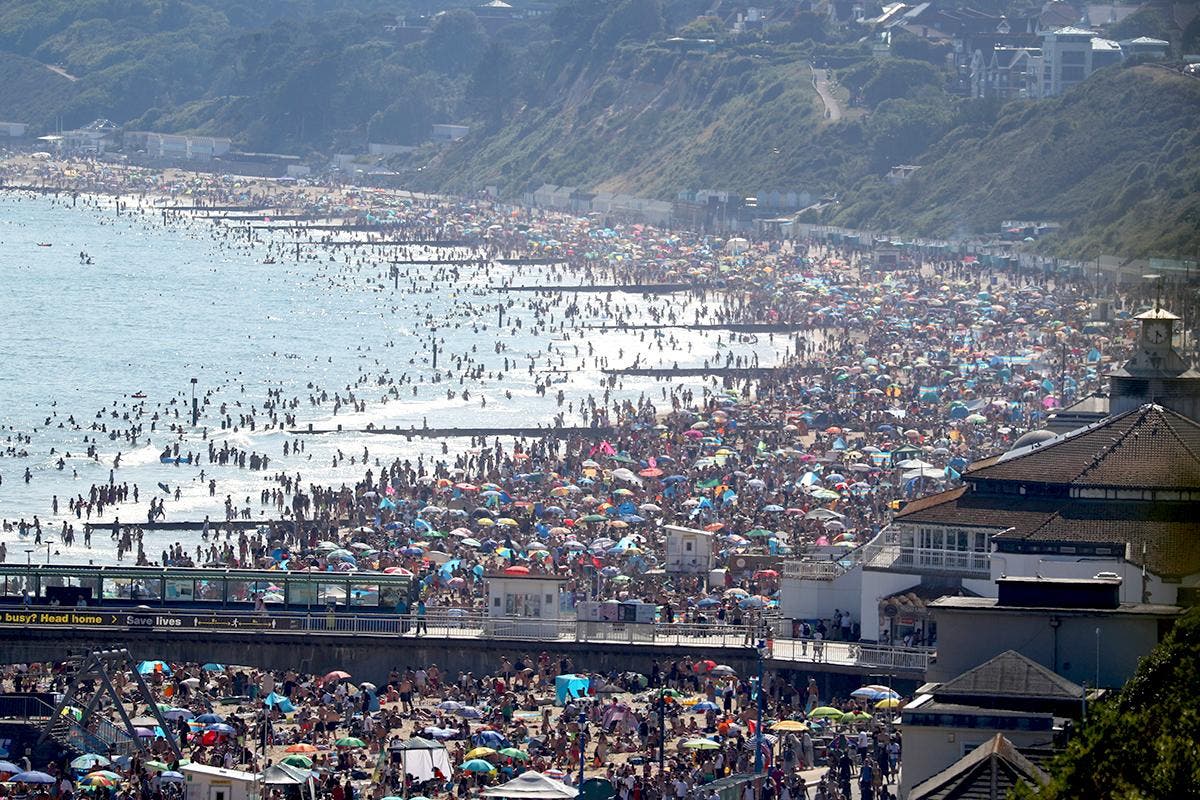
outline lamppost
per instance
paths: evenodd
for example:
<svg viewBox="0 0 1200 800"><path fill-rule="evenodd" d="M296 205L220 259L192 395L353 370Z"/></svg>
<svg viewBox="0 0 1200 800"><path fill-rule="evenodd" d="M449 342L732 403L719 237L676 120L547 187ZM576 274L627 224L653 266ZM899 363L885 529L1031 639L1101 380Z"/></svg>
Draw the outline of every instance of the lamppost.
<svg viewBox="0 0 1200 800"><path fill-rule="evenodd" d="M660 687L658 696L659 740L659 775L661 780L664 772L665 756L665 709L666 701L664 693L666 687Z"/></svg>
<svg viewBox="0 0 1200 800"><path fill-rule="evenodd" d="M763 682L764 674L764 664L767 651L766 640L758 639L756 647L758 657L757 694L757 716L755 742L755 764L754 769L756 774L761 774L763 770L763 761L762 746L765 739L763 732L763 721L765 697Z"/></svg>
<svg viewBox="0 0 1200 800"><path fill-rule="evenodd" d="M579 748L580 766L579 787L581 788L585 778L586 748L587 724L587 717L586 712L581 711L578 718L579 728Z"/></svg>

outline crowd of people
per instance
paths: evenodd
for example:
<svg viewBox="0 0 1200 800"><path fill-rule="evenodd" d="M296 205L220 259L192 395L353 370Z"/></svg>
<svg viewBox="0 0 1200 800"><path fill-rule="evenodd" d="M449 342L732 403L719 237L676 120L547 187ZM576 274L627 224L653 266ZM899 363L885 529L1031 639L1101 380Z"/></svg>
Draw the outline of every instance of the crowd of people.
<svg viewBox="0 0 1200 800"><path fill-rule="evenodd" d="M133 755L69 754L47 764L33 764L28 753L11 753L0 765L5 796L101 797L110 800L172 800L184 778L179 767L193 763L258 774L279 763L296 767L322 798L377 800L390 796L469 797L530 770L579 788L581 779L603 779L621 800L710 800L714 781L753 774L763 776L743 797L778 800L892 797L902 756L902 737L891 721L900 696L883 686L862 687L851 696L822 706L814 680L799 686L770 673L761 685L711 661L654 662L648 673L589 673L562 656L544 652L503 654L490 674L450 673L434 665L395 667L378 685L337 669L322 676L209 663L132 662L109 676L134 729L120 734L138 742ZM12 665L4 669L3 686L11 692L64 692L74 687L74 662ZM86 716L81 710L97 686L85 686L65 711L82 731L123 724L115 703L104 693ZM427 749L444 752L427 768L408 768L401 745L423 739ZM277 785L263 796L284 795ZM560 679L570 680L571 690L563 692Z"/></svg>

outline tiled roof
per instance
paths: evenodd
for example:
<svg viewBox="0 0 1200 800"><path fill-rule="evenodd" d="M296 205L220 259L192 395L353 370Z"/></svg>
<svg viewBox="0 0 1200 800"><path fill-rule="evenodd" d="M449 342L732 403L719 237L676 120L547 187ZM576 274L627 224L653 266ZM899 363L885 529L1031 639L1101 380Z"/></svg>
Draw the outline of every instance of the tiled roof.
<svg viewBox="0 0 1200 800"><path fill-rule="evenodd" d="M1047 442L1014 451L973 464L963 476L968 481L992 480L1123 488L1200 489L1200 424L1174 411L1155 405L1147 405Z"/></svg>
<svg viewBox="0 0 1200 800"><path fill-rule="evenodd" d="M1082 696L1083 688L1013 650L1008 650L944 683L933 692L935 700L942 702L969 702L976 698L1017 698L1022 700L1041 699L1050 701L1077 700Z"/></svg>
<svg viewBox="0 0 1200 800"><path fill-rule="evenodd" d="M914 787L908 796L910 800L1004 800L1016 785L1022 783L1036 787L1045 784L1049 778L1046 773L1023 756L1010 741L998 732L992 739L984 743L944 770Z"/></svg>

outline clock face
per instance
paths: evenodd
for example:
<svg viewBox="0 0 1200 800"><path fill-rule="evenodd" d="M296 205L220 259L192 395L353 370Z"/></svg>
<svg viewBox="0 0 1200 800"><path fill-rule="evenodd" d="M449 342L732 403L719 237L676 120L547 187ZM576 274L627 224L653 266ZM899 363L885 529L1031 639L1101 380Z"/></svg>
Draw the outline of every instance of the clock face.
<svg viewBox="0 0 1200 800"><path fill-rule="evenodd" d="M1165 328L1159 325L1155 325L1147 329L1147 340L1152 343L1157 344L1162 344L1167 340L1168 334Z"/></svg>

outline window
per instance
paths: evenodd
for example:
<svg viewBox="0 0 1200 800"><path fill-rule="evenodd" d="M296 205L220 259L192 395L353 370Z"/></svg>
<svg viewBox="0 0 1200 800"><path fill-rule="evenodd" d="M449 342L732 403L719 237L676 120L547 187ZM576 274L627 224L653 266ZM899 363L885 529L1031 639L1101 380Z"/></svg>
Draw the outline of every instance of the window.
<svg viewBox="0 0 1200 800"><path fill-rule="evenodd" d="M165 581L166 599L174 601L182 601L189 602L194 599L194 585L192 580L169 579Z"/></svg>
<svg viewBox="0 0 1200 800"><path fill-rule="evenodd" d="M688 541L686 542L685 543L685 551L690 552L693 550L693 543L692 541Z"/></svg>
<svg viewBox="0 0 1200 800"><path fill-rule="evenodd" d="M378 585L368 584L359 584L352 586L350 604L353 606L367 606L374 607L379 605L380 594Z"/></svg>
<svg viewBox="0 0 1200 800"><path fill-rule="evenodd" d="M320 583L318 586L318 594L320 602L325 605L333 604L346 605L346 594L344 584L332 583Z"/></svg>
<svg viewBox="0 0 1200 800"><path fill-rule="evenodd" d="M505 612L506 616L521 617L541 617L542 603L540 594L518 593L506 593Z"/></svg>
<svg viewBox="0 0 1200 800"><path fill-rule="evenodd" d="M289 604L310 606L319 604L316 584L308 581L288 581L285 586L287 601Z"/></svg>
<svg viewBox="0 0 1200 800"><path fill-rule="evenodd" d="M223 581L219 580L211 580L197 579L194 584L194 600L210 602L223 602Z"/></svg>

